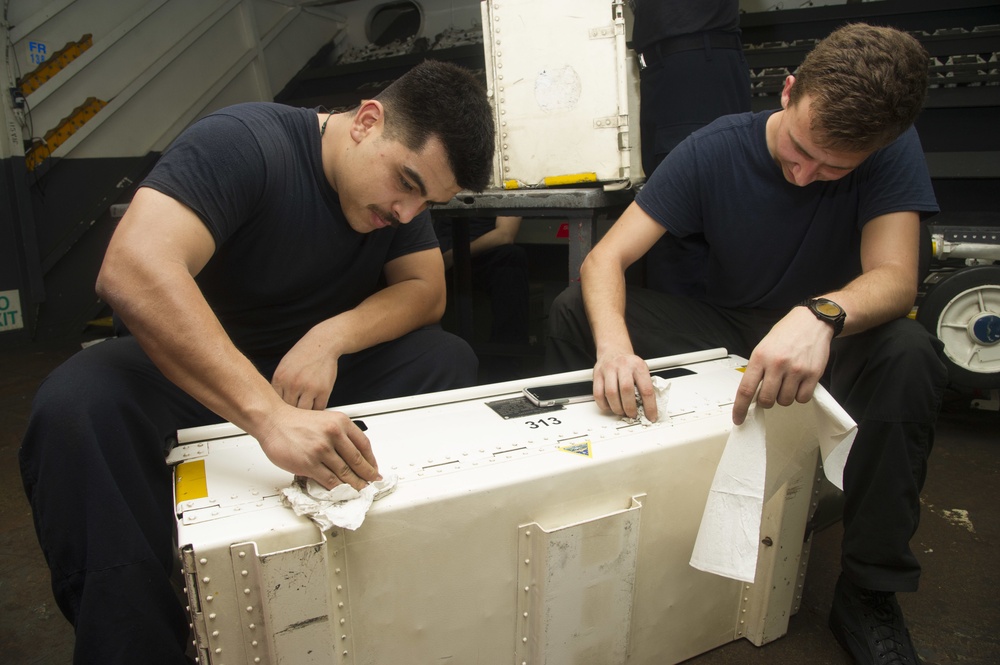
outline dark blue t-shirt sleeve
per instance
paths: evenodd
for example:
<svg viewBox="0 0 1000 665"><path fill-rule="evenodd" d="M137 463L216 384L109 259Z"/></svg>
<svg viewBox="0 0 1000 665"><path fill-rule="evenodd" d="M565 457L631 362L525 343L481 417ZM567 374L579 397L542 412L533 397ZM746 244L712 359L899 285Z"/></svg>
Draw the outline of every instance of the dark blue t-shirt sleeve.
<svg viewBox="0 0 1000 665"><path fill-rule="evenodd" d="M427 249L437 249L439 244L429 211L423 211L407 224L400 224L394 231L393 239L388 249L385 259L386 263L402 256Z"/></svg>
<svg viewBox="0 0 1000 665"><path fill-rule="evenodd" d="M155 189L177 200L193 210L209 229L219 247L242 223L251 217L253 210L266 190L267 168L259 143L242 121L227 114L216 114L201 119L183 132L161 157L148 176L140 185Z"/></svg>
<svg viewBox="0 0 1000 665"><path fill-rule="evenodd" d="M915 127L911 127L890 145L876 152L859 168L858 187L861 192L858 209L858 227L862 227L873 218L889 213L905 211L924 212L935 212L939 211L922 148Z"/></svg>
<svg viewBox="0 0 1000 665"><path fill-rule="evenodd" d="M676 237L683 237L703 231L702 216L700 212L699 198L701 189L697 175L697 155L692 140L684 140L665 157L636 197L636 202L640 208L665 228L668 233Z"/></svg>

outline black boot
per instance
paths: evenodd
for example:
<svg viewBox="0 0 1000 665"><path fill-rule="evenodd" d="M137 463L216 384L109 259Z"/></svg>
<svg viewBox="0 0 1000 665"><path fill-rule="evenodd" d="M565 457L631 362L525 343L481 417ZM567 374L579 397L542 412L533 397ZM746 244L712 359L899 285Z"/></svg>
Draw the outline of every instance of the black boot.
<svg viewBox="0 0 1000 665"><path fill-rule="evenodd" d="M842 573L836 586L829 622L829 626L840 644L859 665L886 665L891 663L901 665L921 665L905 624L901 610L893 592L881 592L861 588L848 581Z"/></svg>

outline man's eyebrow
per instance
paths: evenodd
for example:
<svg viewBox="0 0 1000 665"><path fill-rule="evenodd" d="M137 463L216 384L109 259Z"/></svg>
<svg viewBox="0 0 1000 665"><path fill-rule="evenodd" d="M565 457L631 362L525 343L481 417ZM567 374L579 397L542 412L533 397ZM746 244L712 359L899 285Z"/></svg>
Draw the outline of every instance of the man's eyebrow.
<svg viewBox="0 0 1000 665"><path fill-rule="evenodd" d="M789 131L788 135L795 148L803 155L810 160L817 161L798 141ZM822 163L825 166L837 170L850 171L857 167L851 167Z"/></svg>
<svg viewBox="0 0 1000 665"><path fill-rule="evenodd" d="M422 179L418 173L408 166L404 165L402 168L408 178L410 178L416 185L422 197L427 197L427 192L426 187ZM448 201L442 202L427 200L427 203L431 205L446 205Z"/></svg>

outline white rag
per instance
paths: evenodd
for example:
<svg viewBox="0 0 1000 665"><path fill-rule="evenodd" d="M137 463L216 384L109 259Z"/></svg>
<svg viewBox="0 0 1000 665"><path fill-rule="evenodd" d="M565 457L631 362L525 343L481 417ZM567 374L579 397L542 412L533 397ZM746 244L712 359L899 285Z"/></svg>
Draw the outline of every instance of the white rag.
<svg viewBox="0 0 1000 665"><path fill-rule="evenodd" d="M371 483L359 491L345 483L328 490L312 479L297 479L289 486L282 490L284 504L293 509L296 514L308 516L324 531L337 527L355 530L361 526L370 507L374 501L394 491L399 477L394 474L388 474L382 479Z"/></svg>
<svg viewBox="0 0 1000 665"><path fill-rule="evenodd" d="M670 420L667 410L669 393L671 383L667 380L658 376L653 376L652 381L655 393L658 421L662 423ZM645 415L642 403L637 390L636 392L638 413L635 418L622 417L624 421L630 424L634 424L651 425L652 423Z"/></svg>

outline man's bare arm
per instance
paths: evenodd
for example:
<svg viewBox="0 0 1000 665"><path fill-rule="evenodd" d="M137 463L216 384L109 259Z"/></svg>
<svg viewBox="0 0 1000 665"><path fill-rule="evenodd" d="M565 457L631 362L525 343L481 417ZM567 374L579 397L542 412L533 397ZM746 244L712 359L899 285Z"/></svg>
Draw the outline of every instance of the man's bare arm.
<svg viewBox="0 0 1000 665"><path fill-rule="evenodd" d="M328 488L343 481L359 487L379 476L368 438L343 414L306 412L285 404L251 362L234 346L193 280L215 252L214 240L201 220L187 207L154 189L140 188L110 243L96 284L97 294L113 308L165 376L208 408L255 436L271 460L292 473L311 477Z"/></svg>
<svg viewBox="0 0 1000 665"><path fill-rule="evenodd" d="M919 248L919 215L914 212L897 212L878 217L868 222L863 229L861 247L862 274L841 289L825 294L814 294L831 299L842 307L847 315L842 335L854 334L907 315L916 297ZM794 401L808 402L827 365L833 332L829 324L820 321L804 307L795 307L779 321L753 351L734 401L733 420L737 425L743 422L755 394L760 405L767 408L777 404L787 406Z"/></svg>
<svg viewBox="0 0 1000 665"><path fill-rule="evenodd" d="M501 216L496 218L495 228L473 240L470 244L470 256L475 256L491 249L505 245L513 244L519 229L522 219L521 217ZM453 250L449 250L442 253L446 268L452 268L454 259Z"/></svg>
<svg viewBox="0 0 1000 665"><path fill-rule="evenodd" d="M645 213L637 204L632 203L625 212L587 256L581 267L581 282L586 310L595 341L597 360L594 370L594 397L600 407L618 414L633 417L638 414L635 390L639 391L646 416L655 422L657 416L654 392L648 368L643 360L635 355L625 321L625 305L626 299L625 270L648 251L665 232L663 227Z"/></svg>
<svg viewBox="0 0 1000 665"><path fill-rule="evenodd" d="M356 352L399 337L420 327L440 321L445 305L445 283L440 252L435 248L409 254L389 262L385 267L387 286L366 299L356 307L317 324L285 355L274 374L272 383L277 393L288 403L307 409L324 409L336 380L338 361L342 355Z"/></svg>

